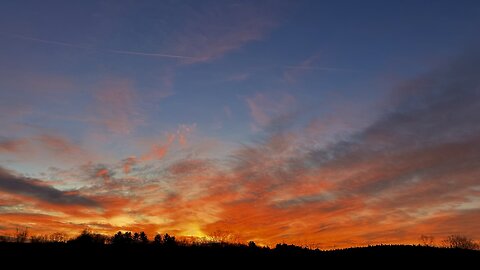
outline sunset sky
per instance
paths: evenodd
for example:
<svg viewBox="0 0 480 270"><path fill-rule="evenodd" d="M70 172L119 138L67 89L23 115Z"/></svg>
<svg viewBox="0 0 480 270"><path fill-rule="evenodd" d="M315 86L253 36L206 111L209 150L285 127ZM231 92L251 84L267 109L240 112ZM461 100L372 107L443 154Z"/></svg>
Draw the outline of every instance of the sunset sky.
<svg viewBox="0 0 480 270"><path fill-rule="evenodd" d="M422 234L441 239L450 234L461 234L480 240L480 3L476 1L82 1L26 1L4 0L0 2L0 235L12 235L17 228L27 228L32 235L62 232L73 236L86 228L102 233L130 230L186 236L208 237L223 232L240 241L253 241L265 245L287 243L328 248L384 243L419 243Z"/></svg>

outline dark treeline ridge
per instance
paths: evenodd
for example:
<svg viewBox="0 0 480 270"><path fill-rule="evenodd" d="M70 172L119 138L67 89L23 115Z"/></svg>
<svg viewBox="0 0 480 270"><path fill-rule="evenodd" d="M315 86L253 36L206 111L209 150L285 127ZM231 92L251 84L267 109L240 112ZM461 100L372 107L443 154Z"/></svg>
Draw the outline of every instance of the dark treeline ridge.
<svg viewBox="0 0 480 270"><path fill-rule="evenodd" d="M128 265L143 266L149 266L154 265L153 269L163 269L167 266L188 266L193 264L198 267L217 268L229 268L235 266L250 267L263 265L268 266L306 266L315 265L319 267L328 265L345 266L352 264L363 265L373 267L389 267L400 266L411 267L422 265L426 266L452 264L457 266L480 262L480 251L476 250L454 247L448 248L423 245L382 245L334 250L315 250L288 244L278 244L273 248L257 246L253 241L246 244L207 241L203 242L192 242L178 241L174 236L157 234L152 240L145 233L119 232L110 237L100 234L93 233L85 230L77 237L67 240L59 235L49 238L32 237L29 241L8 241L0 242L0 258L4 265L8 265L12 267L30 265L56 267L87 267L94 266L123 267Z"/></svg>

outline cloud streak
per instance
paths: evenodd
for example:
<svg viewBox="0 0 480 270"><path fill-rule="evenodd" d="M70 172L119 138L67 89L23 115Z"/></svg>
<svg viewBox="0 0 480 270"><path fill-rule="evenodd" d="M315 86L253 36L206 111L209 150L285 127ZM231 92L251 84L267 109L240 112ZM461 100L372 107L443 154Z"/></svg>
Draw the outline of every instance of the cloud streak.
<svg viewBox="0 0 480 270"><path fill-rule="evenodd" d="M73 192L62 191L50 186L43 184L41 181L33 179L29 179L22 177L16 176L3 168L0 167L0 191L22 195L52 204L61 205L76 205L88 207L99 207L99 204L93 200Z"/></svg>

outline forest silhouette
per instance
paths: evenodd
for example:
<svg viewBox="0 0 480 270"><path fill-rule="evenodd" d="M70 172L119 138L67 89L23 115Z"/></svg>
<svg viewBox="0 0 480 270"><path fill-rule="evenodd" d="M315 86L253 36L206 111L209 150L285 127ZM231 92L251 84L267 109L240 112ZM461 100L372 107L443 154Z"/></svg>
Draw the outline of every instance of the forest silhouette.
<svg viewBox="0 0 480 270"><path fill-rule="evenodd" d="M324 266L328 265L347 266L353 263L373 267L388 267L392 264L405 266L422 265L431 266L454 262L457 266L465 264L477 263L480 258L480 246L473 240L461 235L451 235L444 239L439 246L435 245L433 237L422 235L419 239L424 243L417 245L380 245L331 250L314 249L283 243L278 244L274 247L262 247L251 241L247 244L213 240L198 239L194 241L180 240L169 234L157 234L151 238L144 232L118 232L111 236L84 230L77 236L69 239L65 234L55 233L48 235L28 236L28 230L18 230L14 236L0 238L0 257L5 265L20 266L28 265L58 267L68 265L79 267L96 266L123 267L129 265L141 266L156 265L153 269L169 266L186 266L194 264L198 267L221 268L229 268L233 265L247 267L264 265L269 266L284 266L291 265L297 267L311 265Z"/></svg>

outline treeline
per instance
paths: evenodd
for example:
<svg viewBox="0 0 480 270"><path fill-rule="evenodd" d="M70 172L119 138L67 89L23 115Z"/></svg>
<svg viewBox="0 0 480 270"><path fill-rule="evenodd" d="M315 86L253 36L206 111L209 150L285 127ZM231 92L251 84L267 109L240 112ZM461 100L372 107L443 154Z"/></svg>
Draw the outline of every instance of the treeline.
<svg viewBox="0 0 480 270"><path fill-rule="evenodd" d="M144 231L138 232L133 232L128 231L123 233L120 231L110 237L105 235L91 232L85 229L80 235L72 239L63 242L77 244L108 244L119 245L142 244L153 244L169 246L175 246L179 244L179 243L174 236L171 236L167 233L163 235L157 233L151 241Z"/></svg>
<svg viewBox="0 0 480 270"><path fill-rule="evenodd" d="M248 242L248 244L228 241L229 237L220 237L217 235L209 239L205 238L196 238L187 240L183 238L179 240L174 236L167 234L156 234L153 238L149 238L145 232L132 232L128 231L124 232L120 231L111 236L103 234L96 233L86 229L81 232L77 237L69 238L66 234L58 232L46 235L35 235L29 236L28 229L20 230L18 228L13 236L0 236L0 242L33 243L33 244L46 243L59 243L81 245L154 245L166 247L187 246L206 246L229 247L243 247L253 249L269 249L269 247L260 247L253 241ZM420 240L421 244L418 246L430 247L460 249L473 250L480 250L480 243L464 235L451 235L443 239L438 244L433 236L421 235ZM275 246L276 250L300 251L319 250L318 248L312 249L311 248L282 243Z"/></svg>
<svg viewBox="0 0 480 270"><path fill-rule="evenodd" d="M138 232L132 232L128 231L124 232L119 231L111 236L93 232L89 230L85 229L78 235L72 238L63 233L56 232L56 233L40 235L31 235L30 237L27 229L21 230L18 228L13 236L0 236L0 242L31 243L37 244L40 243L55 243L78 244L114 245L150 244L166 246L171 246L207 245L205 244L228 245L235 246L240 244L230 242L216 238L209 239L205 238L199 238L191 239L182 238L179 240L174 236L167 234L157 234L151 239L144 231ZM248 244L249 247L258 247L252 240Z"/></svg>

